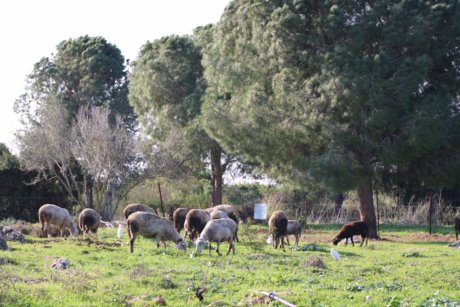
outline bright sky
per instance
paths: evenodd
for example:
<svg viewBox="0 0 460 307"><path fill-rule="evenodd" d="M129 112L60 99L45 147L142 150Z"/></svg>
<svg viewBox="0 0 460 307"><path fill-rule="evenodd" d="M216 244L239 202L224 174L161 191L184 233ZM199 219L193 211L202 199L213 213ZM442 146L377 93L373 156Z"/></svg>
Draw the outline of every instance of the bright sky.
<svg viewBox="0 0 460 307"><path fill-rule="evenodd" d="M14 102L24 91L26 76L31 73L34 64L42 58L55 52L56 45L64 40L85 35L103 37L109 42L116 45L127 59L134 60L144 43L172 34L191 34L194 28L218 21L230 0L64 0L0 0L0 58L3 62L0 77L0 142L14 148L14 132L21 126L13 109Z"/></svg>

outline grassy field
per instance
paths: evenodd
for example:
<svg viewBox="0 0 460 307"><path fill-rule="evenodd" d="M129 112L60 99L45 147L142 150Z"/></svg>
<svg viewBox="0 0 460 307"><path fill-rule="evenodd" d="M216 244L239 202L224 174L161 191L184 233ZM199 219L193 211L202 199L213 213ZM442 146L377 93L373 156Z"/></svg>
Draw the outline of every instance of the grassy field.
<svg viewBox="0 0 460 307"><path fill-rule="evenodd" d="M267 228L261 225L241 226L239 234L241 242L236 244L237 254L219 257L213 250L211 257L206 250L202 255L194 255L191 247L185 254L177 250L171 242L167 248L157 248L152 240L141 238L136 242L134 254L130 254L126 232L121 240L116 237L117 229L101 229L98 236L46 239L28 236L26 243L9 242L10 251L0 251L0 306L144 306L165 303L169 306L236 306L261 305L282 306L263 295L259 291L275 292L279 297L300 306L460 306L460 249L447 247L447 243L454 241L452 228L438 227L432 237L415 229L382 226L382 241L370 241L367 247L338 244L335 248L342 257L338 262L329 254L333 245L329 242L340 225L312 225L303 233L299 250L276 250L265 242L268 235ZM55 270L50 267L55 258L67 258L71 264L66 270ZM195 294L197 288L207 289L203 292L204 301L199 301ZM227 243L220 247L226 252Z"/></svg>

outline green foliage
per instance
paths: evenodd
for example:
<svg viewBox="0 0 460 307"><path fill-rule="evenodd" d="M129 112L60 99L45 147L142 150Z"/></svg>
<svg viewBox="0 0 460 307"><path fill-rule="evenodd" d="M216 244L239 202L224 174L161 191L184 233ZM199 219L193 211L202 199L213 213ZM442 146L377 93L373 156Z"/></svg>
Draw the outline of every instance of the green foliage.
<svg viewBox="0 0 460 307"><path fill-rule="evenodd" d="M342 257L338 262L328 254L332 245L329 241L336 229L320 230L303 233L300 245L314 244L317 248L305 250L276 250L265 242L269 232L266 226L256 225L250 227L241 227L239 235L241 242L235 242L237 254L219 257L213 249L211 256L206 252L200 255L194 254L194 249L188 249L185 254L175 249L174 244L169 243L167 248L157 248L151 239L139 238L136 242L134 254L130 254L127 234L120 240L116 238L117 228L100 229L97 236L53 239L43 239L27 236L27 243L9 242L13 250L0 252L0 303L5 306L29 305L33 306L70 305L155 305L154 301L159 297L163 298L168 306L237 305L268 305L270 300L258 291L274 292L282 298L299 306L323 305L332 306L342 305L351 306L370 304L375 306L400 305L428 306L445 304L455 306L459 304L460 286L456 271L460 257L456 250L446 247L445 242L406 241L407 235L393 232L391 241L371 241L369 247L335 246ZM57 256L70 260L70 266L65 270L54 270L49 267ZM401 256L415 247L425 256L413 258ZM204 301L200 302L195 296L197 288L205 288Z"/></svg>
<svg viewBox="0 0 460 307"><path fill-rule="evenodd" d="M20 114L26 122L37 120L35 110L39 111L43 107L51 100L59 101L67 112L67 117L70 121L74 117L81 106L107 106L114 114L118 113L126 116L126 120L133 121L132 111L128 104L127 97L127 74L124 63L124 59L120 51L116 46L109 43L102 37L81 36L75 39L69 39L61 42L57 46L55 55L43 58L34 65L33 72L28 76L26 93L15 102L15 111Z"/></svg>
<svg viewBox="0 0 460 307"><path fill-rule="evenodd" d="M260 202L263 196L262 194L263 188L258 184L237 184L239 185L224 186L224 195L225 203L228 203L236 205L251 204L258 202Z"/></svg>
<svg viewBox="0 0 460 307"><path fill-rule="evenodd" d="M203 111L205 128L226 149L256 160L281 178L300 182L318 181L326 188L341 191L354 188L371 179L387 180L388 186L413 180L416 184L434 188L454 184L459 163L458 154L460 145L458 101L460 85L459 70L460 9L455 1L436 2L404 1L355 1L340 3L332 1L313 2L305 1L237 1L228 7L219 23L211 31L212 36L203 47L203 60L208 87Z"/></svg>

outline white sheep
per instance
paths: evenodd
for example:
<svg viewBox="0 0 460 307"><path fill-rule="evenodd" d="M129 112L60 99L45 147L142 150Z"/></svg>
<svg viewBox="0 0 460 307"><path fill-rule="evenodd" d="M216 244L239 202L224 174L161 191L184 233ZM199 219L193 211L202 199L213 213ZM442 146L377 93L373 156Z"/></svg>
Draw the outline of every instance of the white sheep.
<svg viewBox="0 0 460 307"><path fill-rule="evenodd" d="M215 210L215 211L210 212L211 219L212 219L229 218L227 214L224 212L219 210Z"/></svg>
<svg viewBox="0 0 460 307"><path fill-rule="evenodd" d="M286 236L287 244L290 245L289 239L289 235L294 235L295 237L295 242L294 246L297 247L298 247L299 240L301 235L301 227L300 223L296 220L288 220L287 228L287 232Z"/></svg>
<svg viewBox="0 0 460 307"><path fill-rule="evenodd" d="M222 218L220 219L210 220L205 227L201 233L199 238L195 242L196 247L196 251L199 255L204 248L207 240L209 243L209 254L211 254L211 242L217 242L217 247L216 252L221 256L219 249L221 242L229 242L229 247L226 255L228 255L233 248L233 254L235 254L235 248L233 242L235 236L237 231L237 225L232 219L228 218Z"/></svg>
<svg viewBox="0 0 460 307"><path fill-rule="evenodd" d="M97 233L98 229L101 224L101 217L99 213L95 210L91 208L85 208L79 215L79 219L78 217L80 230L85 234L89 233L90 230L93 233Z"/></svg>
<svg viewBox="0 0 460 307"><path fill-rule="evenodd" d="M78 234L78 229L74 223L68 211L68 210L52 204L45 204L39 208L38 214L40 223L41 225L42 235L46 237L48 236L48 231L50 223L59 227L61 237L64 235L64 229L67 228L69 229L72 235Z"/></svg>
<svg viewBox="0 0 460 307"><path fill-rule="evenodd" d="M151 213L145 212L135 212L130 215L127 221L128 235L130 239L130 251L133 252L134 242L137 236L141 235L145 237L151 237L155 239L158 247L160 247L160 242L171 241L176 242L176 247L180 250L186 251L186 247L187 245L185 241L174 227L172 223L169 219L160 217Z"/></svg>
<svg viewBox="0 0 460 307"><path fill-rule="evenodd" d="M187 213L184 225L186 236L188 235L191 240L195 240L200 234L206 225L211 219L210 215L207 211L199 209L192 209Z"/></svg>
<svg viewBox="0 0 460 307"><path fill-rule="evenodd" d="M158 215L158 214L154 208L149 207L139 204L130 204L126 206L123 211L123 215L127 220L129 216L129 215L135 212L140 212L138 211L144 212L148 212L153 214Z"/></svg>

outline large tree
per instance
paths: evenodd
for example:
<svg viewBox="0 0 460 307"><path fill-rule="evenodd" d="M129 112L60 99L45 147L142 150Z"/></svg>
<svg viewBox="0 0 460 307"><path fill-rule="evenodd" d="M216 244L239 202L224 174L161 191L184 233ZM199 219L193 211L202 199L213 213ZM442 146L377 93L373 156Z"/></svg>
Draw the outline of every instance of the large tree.
<svg viewBox="0 0 460 307"><path fill-rule="evenodd" d="M58 44L56 53L50 57L45 57L35 64L32 72L27 78L26 92L15 102L15 111L20 114L25 128L19 135L20 146L31 160L44 162L43 157L55 157L59 155L59 159L35 165L41 169L41 178L50 178L45 172L61 168L65 166L64 173L73 177L66 178L68 191L77 199L81 196L80 189L80 182L75 181L77 177L73 173L82 173L72 156L69 134L71 125L80 108L86 106L105 106L110 112L113 123L117 114L121 114L125 120L126 127L132 127L134 116L127 99L127 72L122 54L118 48L101 37L82 36L75 39L66 40ZM86 206L93 207L92 187L94 178L89 175L84 177L86 196ZM41 144L37 142L46 138L43 134L47 130L48 136L59 137L60 139L52 139L51 144ZM44 121L49 117L60 120L52 123ZM53 114L58 109L64 114ZM73 188L68 184L74 180ZM43 138L37 138L41 134Z"/></svg>
<svg viewBox="0 0 460 307"><path fill-rule="evenodd" d="M383 173L402 176L407 180L418 178L419 182L436 186L452 182L448 175L458 170L460 141L459 100L460 8L457 1L305 1L299 0L267 1L259 0L249 1L235 0L227 9L214 30L212 43L204 47L204 63L208 87L204 109L205 128L225 149L257 159L274 174L300 182L313 180L323 183L325 187L337 190L357 189L360 202L361 218L370 225L370 237L377 237L373 197L373 182Z"/></svg>
<svg viewBox="0 0 460 307"><path fill-rule="evenodd" d="M129 100L139 118L140 123L144 127L146 134L150 136L157 154L168 155L181 166L196 174L202 173L206 163L211 165L213 193L211 202L215 205L222 203L222 193L223 175L228 165L234 161L234 156L226 154L217 142L210 137L203 129L200 121L201 107L201 100L206 87L203 77L203 69L201 63L201 51L192 37L184 36L169 36L145 44L142 48L138 58L132 65L133 69L131 74Z"/></svg>

